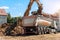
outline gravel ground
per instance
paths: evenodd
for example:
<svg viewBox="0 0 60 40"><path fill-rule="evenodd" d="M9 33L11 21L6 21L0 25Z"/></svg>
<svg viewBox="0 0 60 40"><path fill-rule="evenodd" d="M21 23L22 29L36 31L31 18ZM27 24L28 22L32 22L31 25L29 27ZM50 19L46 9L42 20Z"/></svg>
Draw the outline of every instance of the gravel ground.
<svg viewBox="0 0 60 40"><path fill-rule="evenodd" d="M0 36L0 40L60 40L60 33L56 34L48 34L40 35L36 35L24 36Z"/></svg>

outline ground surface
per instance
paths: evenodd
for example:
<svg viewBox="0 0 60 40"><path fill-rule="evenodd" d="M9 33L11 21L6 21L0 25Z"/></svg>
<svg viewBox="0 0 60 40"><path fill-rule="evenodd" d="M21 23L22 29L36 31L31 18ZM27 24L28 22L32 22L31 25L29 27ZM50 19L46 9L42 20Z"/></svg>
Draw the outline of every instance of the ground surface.
<svg viewBox="0 0 60 40"><path fill-rule="evenodd" d="M36 35L24 36L0 36L0 40L60 40L60 33L56 34L50 34L40 35Z"/></svg>

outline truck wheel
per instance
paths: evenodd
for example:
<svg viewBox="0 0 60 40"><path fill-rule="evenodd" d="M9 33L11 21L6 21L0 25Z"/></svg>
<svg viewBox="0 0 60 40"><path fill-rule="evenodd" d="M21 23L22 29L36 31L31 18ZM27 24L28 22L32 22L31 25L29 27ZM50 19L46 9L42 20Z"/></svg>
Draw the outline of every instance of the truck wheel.
<svg viewBox="0 0 60 40"><path fill-rule="evenodd" d="M48 34L51 34L51 29L49 28L47 28L48 32Z"/></svg>
<svg viewBox="0 0 60 40"><path fill-rule="evenodd" d="M58 32L55 30L54 34L56 34Z"/></svg>
<svg viewBox="0 0 60 40"><path fill-rule="evenodd" d="M46 27L44 27L44 34L46 34Z"/></svg>
<svg viewBox="0 0 60 40"><path fill-rule="evenodd" d="M58 32L54 29L51 29L51 33L57 34L56 33Z"/></svg>
<svg viewBox="0 0 60 40"><path fill-rule="evenodd" d="M37 28L37 32L36 33L37 35L41 34L41 30L39 26Z"/></svg>
<svg viewBox="0 0 60 40"><path fill-rule="evenodd" d="M41 34L44 34L45 30L44 31L44 27L41 27Z"/></svg>
<svg viewBox="0 0 60 40"><path fill-rule="evenodd" d="M57 32L54 32L55 35Z"/></svg>

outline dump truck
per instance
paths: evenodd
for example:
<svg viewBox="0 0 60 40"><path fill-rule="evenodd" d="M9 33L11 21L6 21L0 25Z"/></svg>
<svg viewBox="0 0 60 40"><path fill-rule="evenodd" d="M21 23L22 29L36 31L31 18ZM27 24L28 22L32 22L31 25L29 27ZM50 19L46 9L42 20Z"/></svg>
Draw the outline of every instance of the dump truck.
<svg viewBox="0 0 60 40"><path fill-rule="evenodd" d="M48 33L52 33L52 28L54 31L55 34L56 32L54 25L57 25L55 24L54 24L52 19L43 17L44 16L38 15L33 15L35 16L31 16L23 17L22 22L22 26L24 29L24 34L29 33L42 34Z"/></svg>

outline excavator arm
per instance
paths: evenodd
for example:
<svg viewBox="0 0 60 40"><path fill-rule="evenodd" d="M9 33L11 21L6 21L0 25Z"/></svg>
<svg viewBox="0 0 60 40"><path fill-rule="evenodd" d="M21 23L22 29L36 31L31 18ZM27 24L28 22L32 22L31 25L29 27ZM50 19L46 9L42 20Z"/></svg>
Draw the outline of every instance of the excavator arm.
<svg viewBox="0 0 60 40"><path fill-rule="evenodd" d="M24 16L28 16L29 14L30 9L31 11L31 7L34 1L37 1L35 2L39 5L38 6L37 14L39 14L41 15L42 9L42 4L38 1L40 0L30 0L28 7L25 13L24 12Z"/></svg>
<svg viewBox="0 0 60 40"><path fill-rule="evenodd" d="M29 14L30 9L31 11L31 7L34 1L35 0L30 0L28 7L25 13L24 12L24 16L28 16Z"/></svg>
<svg viewBox="0 0 60 40"><path fill-rule="evenodd" d="M37 13L40 15L42 15L42 8L43 10L42 4L38 1L40 0L36 0L37 5L38 3L38 8Z"/></svg>

